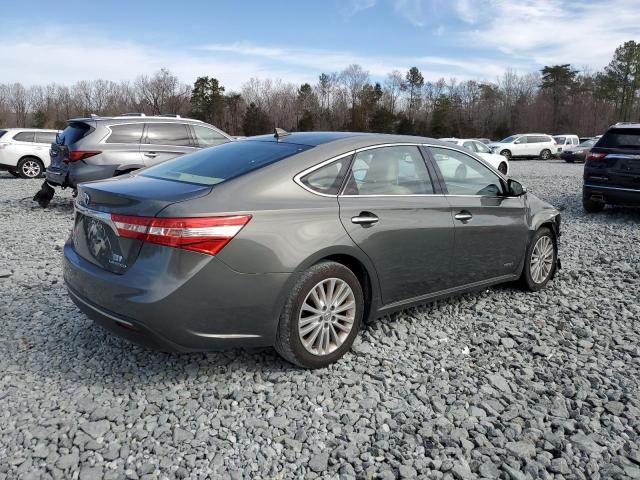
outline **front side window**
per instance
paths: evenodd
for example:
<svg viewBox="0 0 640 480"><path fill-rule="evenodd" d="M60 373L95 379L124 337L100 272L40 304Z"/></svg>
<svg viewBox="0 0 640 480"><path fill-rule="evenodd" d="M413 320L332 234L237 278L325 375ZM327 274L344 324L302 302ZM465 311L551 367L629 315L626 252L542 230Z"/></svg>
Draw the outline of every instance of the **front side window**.
<svg viewBox="0 0 640 480"><path fill-rule="evenodd" d="M348 195L405 195L434 194L432 182L422 155L417 146L392 146L377 148L359 152L355 156L347 184L344 193Z"/></svg>
<svg viewBox="0 0 640 480"><path fill-rule="evenodd" d="M483 143L477 141L473 143L475 147L477 152L480 153L491 153L491 150Z"/></svg>
<svg viewBox="0 0 640 480"><path fill-rule="evenodd" d="M177 123L149 123L147 126L146 143L156 145L185 146L193 146L186 125Z"/></svg>
<svg viewBox="0 0 640 480"><path fill-rule="evenodd" d="M301 178L301 182L310 189L318 193L329 195L337 195L345 175L351 159L350 155L347 156L330 163L312 172Z"/></svg>
<svg viewBox="0 0 640 480"><path fill-rule="evenodd" d="M516 141L514 143L518 144L522 144L531 143L530 137L522 136L523 137L518 137Z"/></svg>
<svg viewBox="0 0 640 480"><path fill-rule="evenodd" d="M114 125L109 127L112 133L107 139L105 143L137 144L139 144L141 140L143 129L143 124L141 123L134 124Z"/></svg>
<svg viewBox="0 0 640 480"><path fill-rule="evenodd" d="M439 148L431 146L430 150L442 175L448 191L449 195L468 195L493 197L503 195L503 190L502 183L499 177L483 164L466 154L457 151Z"/></svg>
<svg viewBox="0 0 640 480"><path fill-rule="evenodd" d="M34 142L34 132L22 132L15 134L13 138L15 141L24 142Z"/></svg>
<svg viewBox="0 0 640 480"><path fill-rule="evenodd" d="M222 144L226 143L230 140L220 133L212 129L206 127L198 126L193 126L198 146L202 148L205 148Z"/></svg>
<svg viewBox="0 0 640 480"><path fill-rule="evenodd" d="M474 143L475 142L468 141L463 143L463 147L469 151L476 153L476 149Z"/></svg>

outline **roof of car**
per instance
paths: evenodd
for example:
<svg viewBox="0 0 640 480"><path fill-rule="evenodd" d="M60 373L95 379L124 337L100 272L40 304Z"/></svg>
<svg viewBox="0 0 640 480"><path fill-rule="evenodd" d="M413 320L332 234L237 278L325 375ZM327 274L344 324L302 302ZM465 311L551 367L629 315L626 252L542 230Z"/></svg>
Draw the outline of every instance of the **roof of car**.
<svg viewBox="0 0 640 480"><path fill-rule="evenodd" d="M640 128L640 123L636 122L619 122L608 128L614 129L612 128L619 129L629 128L632 129L636 129Z"/></svg>
<svg viewBox="0 0 640 480"><path fill-rule="evenodd" d="M138 121L143 122L173 121L178 122L188 122L205 123L200 120L186 117L182 117L178 115L149 115L149 116L142 114L122 114L124 115L108 116L100 116L94 115L87 117L78 117L69 119L68 122L98 121L109 121L134 122Z"/></svg>
<svg viewBox="0 0 640 480"><path fill-rule="evenodd" d="M339 142L341 146L348 148L359 148L370 145L390 143L428 143L441 145L445 145L445 142L431 138L416 136L353 132L293 132L283 136L277 137L273 134L250 137L242 141L263 141L296 144L310 146L317 146L322 144L335 143Z"/></svg>

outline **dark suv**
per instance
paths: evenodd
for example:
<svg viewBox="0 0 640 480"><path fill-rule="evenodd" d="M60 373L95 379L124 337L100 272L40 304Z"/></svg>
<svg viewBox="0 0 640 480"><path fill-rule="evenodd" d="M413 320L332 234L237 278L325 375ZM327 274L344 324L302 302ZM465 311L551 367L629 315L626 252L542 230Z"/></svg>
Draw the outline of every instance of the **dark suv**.
<svg viewBox="0 0 640 480"><path fill-rule="evenodd" d="M608 130L598 141L587 155L584 169L583 202L584 209L588 212L597 212L603 210L606 204L627 205L640 205L640 123L619 123L611 126Z"/></svg>
<svg viewBox="0 0 640 480"><path fill-rule="evenodd" d="M143 114L127 114L119 116L78 118L69 120L68 125L57 137L50 150L51 161L46 173L46 181L34 199L44 208L52 198L55 186L76 188L79 183L109 178L120 175L163 162L184 154L191 153L199 149L219 145L233 140L229 135L213 126L198 120L183 118L177 115L147 116Z"/></svg>

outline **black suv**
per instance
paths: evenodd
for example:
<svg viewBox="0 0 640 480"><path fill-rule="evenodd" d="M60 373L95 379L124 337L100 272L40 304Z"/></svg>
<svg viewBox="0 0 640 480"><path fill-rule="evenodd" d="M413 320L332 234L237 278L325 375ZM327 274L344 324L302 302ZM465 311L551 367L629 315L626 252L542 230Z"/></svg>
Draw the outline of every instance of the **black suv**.
<svg viewBox="0 0 640 480"><path fill-rule="evenodd" d="M583 198L584 209L588 212L597 212L603 210L606 204L627 205L640 205L640 123L619 123L611 126L608 130L598 141L587 155L584 169Z"/></svg>

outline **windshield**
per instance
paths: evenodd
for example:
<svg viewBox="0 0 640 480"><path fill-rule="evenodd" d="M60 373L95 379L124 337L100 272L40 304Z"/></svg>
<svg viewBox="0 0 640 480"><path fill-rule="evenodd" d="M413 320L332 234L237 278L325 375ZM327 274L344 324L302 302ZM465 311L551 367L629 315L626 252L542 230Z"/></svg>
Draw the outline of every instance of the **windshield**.
<svg viewBox="0 0 640 480"><path fill-rule="evenodd" d="M562 136L555 136L553 137L556 142L556 143L560 144L564 144L566 139L566 137Z"/></svg>
<svg viewBox="0 0 640 480"><path fill-rule="evenodd" d="M499 142L500 143L510 143L514 142L517 138L520 138L516 135L511 136L507 137Z"/></svg>
<svg viewBox="0 0 640 480"><path fill-rule="evenodd" d="M640 129L630 128L623 129L617 129L609 130L598 142L598 147L613 148L617 148L640 149Z"/></svg>
<svg viewBox="0 0 640 480"><path fill-rule="evenodd" d="M215 185L225 181L242 175L301 152L312 147L302 145L260 141L245 140L232 142L209 148L168 161L147 169L140 175L156 178L180 181L204 185Z"/></svg>
<svg viewBox="0 0 640 480"><path fill-rule="evenodd" d="M580 147L584 147L589 148L596 144L596 140L592 139L590 139L579 144Z"/></svg>

